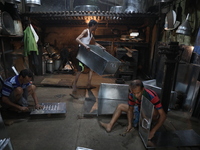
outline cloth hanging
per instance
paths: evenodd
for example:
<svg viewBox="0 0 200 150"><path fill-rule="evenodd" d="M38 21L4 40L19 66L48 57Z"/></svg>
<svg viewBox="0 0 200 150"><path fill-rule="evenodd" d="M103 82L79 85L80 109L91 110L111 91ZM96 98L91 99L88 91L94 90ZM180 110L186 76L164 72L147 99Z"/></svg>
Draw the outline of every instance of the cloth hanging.
<svg viewBox="0 0 200 150"><path fill-rule="evenodd" d="M31 50L32 51L35 51L37 55L39 54L38 51L38 47L34 36L30 26L27 26L25 30L24 31L24 54L25 56L30 55Z"/></svg>

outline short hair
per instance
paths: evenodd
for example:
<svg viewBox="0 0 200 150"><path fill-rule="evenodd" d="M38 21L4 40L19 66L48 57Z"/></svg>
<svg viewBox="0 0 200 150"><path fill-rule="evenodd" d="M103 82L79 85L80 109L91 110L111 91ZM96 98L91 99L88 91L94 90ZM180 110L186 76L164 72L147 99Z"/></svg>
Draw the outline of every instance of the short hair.
<svg viewBox="0 0 200 150"><path fill-rule="evenodd" d="M132 81L131 82L129 85L129 86L131 89L135 89L136 87L140 87L141 89L144 88L143 82L141 80L137 79Z"/></svg>
<svg viewBox="0 0 200 150"><path fill-rule="evenodd" d="M93 20L89 20L91 21L88 23L89 28L90 27L97 24L97 21Z"/></svg>
<svg viewBox="0 0 200 150"><path fill-rule="evenodd" d="M31 78L33 78L33 74L31 70L29 69L24 69L20 71L19 76L22 76L24 78L27 76Z"/></svg>

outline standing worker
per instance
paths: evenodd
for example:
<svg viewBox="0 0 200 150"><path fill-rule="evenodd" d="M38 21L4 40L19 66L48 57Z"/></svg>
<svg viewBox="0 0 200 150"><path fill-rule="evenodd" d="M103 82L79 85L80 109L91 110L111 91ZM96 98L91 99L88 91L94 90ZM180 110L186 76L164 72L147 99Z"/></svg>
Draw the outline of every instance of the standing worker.
<svg viewBox="0 0 200 150"><path fill-rule="evenodd" d="M105 48L96 42L93 36L92 32L96 30L97 28L97 22L94 20L90 20L90 22L88 24L88 28L83 30L83 31L76 39L76 40L79 44L79 51L81 46L85 47L88 51L90 51L90 47L88 46L90 43L94 43L94 45L96 45L100 47L104 50L105 50ZM77 83L79 78L81 74L82 68L78 66L77 69L77 71L75 79L72 86L72 95L75 91L76 93L77 87ZM91 84L92 76L93 71L90 69L88 76L88 80L86 88L92 88ZM80 64L79 62L78 65Z"/></svg>

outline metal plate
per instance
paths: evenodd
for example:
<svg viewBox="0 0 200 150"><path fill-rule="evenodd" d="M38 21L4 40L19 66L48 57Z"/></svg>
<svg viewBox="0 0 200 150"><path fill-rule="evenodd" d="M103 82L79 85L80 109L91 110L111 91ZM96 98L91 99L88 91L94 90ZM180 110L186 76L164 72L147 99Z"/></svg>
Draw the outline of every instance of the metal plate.
<svg viewBox="0 0 200 150"><path fill-rule="evenodd" d="M34 109L33 112L32 110L30 114L33 115L49 114L65 114L66 112L66 104L65 102L62 102L58 103L41 103L40 105L44 106L43 107L43 109L38 109L40 110Z"/></svg>
<svg viewBox="0 0 200 150"><path fill-rule="evenodd" d="M81 147L77 147L76 150L94 150L92 149Z"/></svg>
<svg viewBox="0 0 200 150"><path fill-rule="evenodd" d="M154 106L146 97L142 96L141 108L140 109L140 114L139 129L139 133L143 142L146 147L147 147L148 140L150 129L151 124L152 120L153 113L154 109Z"/></svg>
<svg viewBox="0 0 200 150"><path fill-rule="evenodd" d="M143 95L142 99L141 110L140 114L139 131L140 136L146 148L153 148L172 147L181 147L186 146L184 147L193 146L200 146L200 136L193 130L182 130L172 131L160 132L156 132L154 136L151 141L148 141L148 138L151 127L152 118L154 109L154 105L146 98Z"/></svg>
<svg viewBox="0 0 200 150"><path fill-rule="evenodd" d="M195 131L191 129L192 130L180 130L176 131L158 132L156 133L154 138L150 141L148 141L147 146L147 147L151 148L172 147L181 147L186 146L184 147L195 146L200 146L200 137Z"/></svg>
<svg viewBox="0 0 200 150"><path fill-rule="evenodd" d="M77 59L87 66L92 70L98 74L100 75L107 74L115 74L115 73L119 67L121 63L118 59L113 56L106 51L105 51L98 46L94 45L89 45L89 46L91 50L89 51L87 50L83 47L80 48L77 57Z"/></svg>
<svg viewBox="0 0 200 150"><path fill-rule="evenodd" d="M117 84L101 83L98 95L98 115L103 114L113 114L118 104L123 103L127 104L128 102L128 98L129 86L125 84Z"/></svg>
<svg viewBox="0 0 200 150"><path fill-rule="evenodd" d="M1 113L0 114L0 139L7 138L8 138L8 134L6 130L4 122L2 118Z"/></svg>

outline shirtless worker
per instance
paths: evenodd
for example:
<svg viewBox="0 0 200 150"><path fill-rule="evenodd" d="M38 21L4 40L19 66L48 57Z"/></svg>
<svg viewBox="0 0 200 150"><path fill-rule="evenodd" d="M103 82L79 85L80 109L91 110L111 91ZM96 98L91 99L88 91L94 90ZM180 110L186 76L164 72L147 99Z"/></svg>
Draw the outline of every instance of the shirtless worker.
<svg viewBox="0 0 200 150"><path fill-rule="evenodd" d="M126 132L128 132L133 128L132 123L134 123L133 118L134 109L135 107L133 106L138 106L139 111L140 109L142 95L146 97L154 106L153 122L154 121L156 121L156 123L150 131L150 133L148 139L152 139L153 138L155 133L163 124L166 118L166 114L163 108L162 109L162 105L158 96L153 90L145 89L143 84L141 80L134 80L130 83L129 88L130 86L130 91L128 104L119 104L116 109L114 113L110 122L108 123L100 122L100 125L105 128L106 131L109 132L111 131L113 126L120 116L122 112L126 112L127 114L128 122L128 126ZM136 118L134 119L139 121L139 118Z"/></svg>
<svg viewBox="0 0 200 150"><path fill-rule="evenodd" d="M94 45L101 47L104 51L105 49L105 48L96 42L94 37L93 36L92 32L94 32L97 28L98 25L96 21L94 20L90 20L90 22L88 24L88 28L83 30L81 34L76 38L76 40L79 44L79 51L81 46L85 47L88 50L90 50L90 47L88 46L90 43L94 43ZM77 67L77 71L75 79L72 86L72 95L75 91L76 93L77 87L77 83L79 78L81 74L81 69L82 69L81 67ZM88 76L87 88L92 88L91 84L92 76L93 71L91 70L90 69Z"/></svg>

